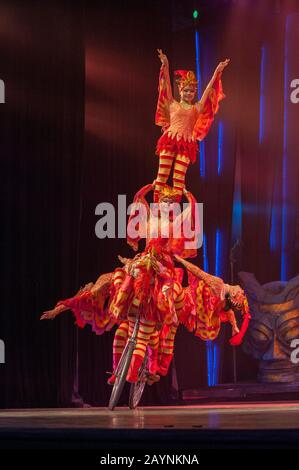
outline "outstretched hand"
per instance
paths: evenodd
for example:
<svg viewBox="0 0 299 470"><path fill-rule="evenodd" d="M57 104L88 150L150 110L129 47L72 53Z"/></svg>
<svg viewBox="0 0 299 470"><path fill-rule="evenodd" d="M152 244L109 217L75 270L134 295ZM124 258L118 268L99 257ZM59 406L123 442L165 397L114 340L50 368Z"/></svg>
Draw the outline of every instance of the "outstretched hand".
<svg viewBox="0 0 299 470"><path fill-rule="evenodd" d="M162 49L157 49L158 53L158 57L159 57L163 65L168 65L168 60L167 56L163 53Z"/></svg>
<svg viewBox="0 0 299 470"><path fill-rule="evenodd" d="M229 64L230 60L231 59L227 59L219 63L216 69L216 73L220 73L223 72L224 68Z"/></svg>
<svg viewBox="0 0 299 470"><path fill-rule="evenodd" d="M44 312L42 316L41 315L40 320L49 319L54 319L57 315L57 313L55 309L54 309L52 310L51 310Z"/></svg>
<svg viewBox="0 0 299 470"><path fill-rule="evenodd" d="M231 337L229 340L230 345L234 346L238 346L242 343L244 335L240 332L238 332L238 333Z"/></svg>

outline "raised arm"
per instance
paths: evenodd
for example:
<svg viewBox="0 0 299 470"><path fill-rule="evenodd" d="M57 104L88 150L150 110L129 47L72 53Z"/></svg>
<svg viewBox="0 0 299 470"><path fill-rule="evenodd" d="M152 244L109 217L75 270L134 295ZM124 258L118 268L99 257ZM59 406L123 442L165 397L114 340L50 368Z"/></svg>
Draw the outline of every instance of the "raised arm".
<svg viewBox="0 0 299 470"><path fill-rule="evenodd" d="M190 226L193 230L194 229L195 221L195 209L197 201L194 197L191 192L187 191L185 187L183 190L183 194L184 194L189 204L188 205L183 211L183 212L178 214L175 219L173 223L174 230L179 230L179 229L184 223L186 219L190 219Z"/></svg>
<svg viewBox="0 0 299 470"><path fill-rule="evenodd" d="M180 213L175 217L173 224L173 233L175 238L181 241L177 244L177 248L182 241L183 245L180 246L180 251L175 251L183 258L194 258L197 254L198 242L198 238L201 229L199 217L196 210L196 204L197 202L192 193L184 189L184 194L188 201L187 207Z"/></svg>
<svg viewBox="0 0 299 470"><path fill-rule="evenodd" d="M150 191L154 189L154 184L149 184L141 188L136 194L135 194L127 227L127 243L132 247L134 251L138 251L138 243L140 240L140 235L136 236L135 229L135 224L134 220L136 216L136 210L140 204L145 208L145 212L141 210L141 220L138 221L139 230L143 233L147 228L147 223L149 219L150 215L150 208L148 203L145 198L145 197ZM134 234L134 239L130 236ZM134 233L130 233L132 229Z"/></svg>
<svg viewBox="0 0 299 470"><path fill-rule="evenodd" d="M222 89L221 76L224 69L229 63L229 59L227 59L218 65L207 87L200 100L195 106L199 112L197 120L193 129L192 135L195 140L201 141L205 138L209 131L215 116L218 111L219 107L219 103L225 96Z"/></svg>
<svg viewBox="0 0 299 470"><path fill-rule="evenodd" d="M57 305L51 310L43 312L42 317L41 315L40 320L51 319L51 320L55 318L58 315L70 309L70 307L68 307L62 304L58 304L60 305ZM91 282L79 289L79 290L75 295L74 297L77 296L86 291L90 291L93 287L95 285Z"/></svg>
<svg viewBox="0 0 299 470"><path fill-rule="evenodd" d="M170 124L170 119L169 106L173 99L172 90L169 72L169 65L167 57L162 51L161 49L158 49L158 55L162 63L159 76L158 99L155 118L155 124L162 127L163 129L167 128Z"/></svg>
<svg viewBox="0 0 299 470"><path fill-rule="evenodd" d="M157 49L159 58L160 58L161 62L161 66L159 80L159 88L166 88L167 99L171 102L173 99L172 90L169 72L169 64L167 56L163 53L161 49Z"/></svg>
<svg viewBox="0 0 299 470"><path fill-rule="evenodd" d="M211 92L211 91L216 83L216 81L220 79L223 71L225 67L229 64L230 60L231 59L227 59L224 61L219 63L215 70L211 79L202 96L200 100L196 103L196 106L201 112L204 107L205 103Z"/></svg>

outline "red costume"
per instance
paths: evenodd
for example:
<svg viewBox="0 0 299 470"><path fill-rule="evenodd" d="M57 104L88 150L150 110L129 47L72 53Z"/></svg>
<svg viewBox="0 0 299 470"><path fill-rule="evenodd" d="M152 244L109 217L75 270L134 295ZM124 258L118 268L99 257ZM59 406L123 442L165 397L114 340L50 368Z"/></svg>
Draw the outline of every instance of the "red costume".
<svg viewBox="0 0 299 470"><path fill-rule="evenodd" d="M219 333L222 322L230 322L232 326L233 335L230 340L230 344L236 346L241 344L250 321L251 317L246 296L240 286L233 286L224 283L222 279L204 272L198 267L176 255L175 258L185 266L188 272L188 285L189 283L191 302L195 308L195 313L186 326L189 330L194 332L194 334L204 340L215 340ZM240 311L242 316L242 324L239 330L236 320L234 310Z"/></svg>
<svg viewBox="0 0 299 470"><path fill-rule="evenodd" d="M163 134L158 141L155 154L159 155L159 169L155 184L156 188L155 200L157 200L158 192L166 183L174 160L174 164L173 187L182 194L185 183L185 175L190 162L194 163L196 159L198 151L198 146L197 141L203 140L207 134L213 121L214 117L218 110L220 100L224 98L221 81L221 72L219 72L215 78L203 103L200 101L193 105L189 105L183 102L179 103L173 98L169 74L169 69L168 62L161 64L159 80L159 92L156 112L155 123L163 128ZM192 71L179 70L175 73L179 77L177 81L180 91L187 87L196 89L197 85L196 77Z"/></svg>
<svg viewBox="0 0 299 470"><path fill-rule="evenodd" d="M146 238L146 247L132 259L119 258L125 266L116 268L114 272L102 275L92 289L82 291L74 297L58 302L57 306L62 306L72 309L76 317L77 325L83 327L89 323L95 333L101 334L116 324L119 325L115 335L113 346L113 370L116 368L127 340L132 333L137 315L140 320L140 327L137 336L137 341L127 378L128 381L135 382L147 348L149 352L149 369L151 374L166 375L173 355L174 340L178 324L182 323L191 331L205 340L214 340L218 335L222 321L230 321L236 334L231 340L234 345L241 343L250 318L245 296L239 286L229 286L220 279L205 273L196 266L186 261L185 258L196 256L198 247L186 248L185 243L196 240L195 207L196 201L191 193L185 192L190 205L170 221L170 233L164 238L160 230L164 227L158 224L158 231L155 238L151 236L151 232L145 224L152 217L160 221L160 215L151 209L145 199L146 194L152 189L152 185L147 185L138 192L134 199L135 209L142 203L145 210L146 217L137 223L146 226L142 232ZM244 319L240 333L238 331L233 311L227 307L225 300L226 293L230 294L233 301L243 309ZM190 217L192 230L190 239L183 236L175 238L175 229L183 223L185 219ZM188 270L188 288L182 288L183 268L176 268L174 264L175 259L183 264ZM177 192L166 186L161 193L161 202L165 198L176 199ZM137 252L140 239L139 234L134 239L128 234L128 242ZM135 215L131 214L129 224ZM113 375L110 384L115 379Z"/></svg>
<svg viewBox="0 0 299 470"><path fill-rule="evenodd" d="M158 231L153 238L149 227L142 231L146 234L146 246L143 252L139 253L132 259L119 258L125 266L116 269L109 279L109 288L101 286L95 291L85 291L74 297L57 303L72 309L76 316L78 326L82 327L87 323L91 324L93 331L99 334L110 328L115 324L120 324L115 336L114 347L114 370L117 365L127 337L133 330L136 317L140 318L140 326L137 336L137 342L127 380L136 382L138 370L143 360L147 345L151 345L150 372L155 373L157 366L158 352L160 355L161 373L166 371L166 364L170 364L172 353L165 353L168 357L163 357L163 343L166 349L170 347L172 332L176 331L180 318L186 318L190 313L191 302L182 286L182 268L175 268L173 258L176 253L184 257L191 257L196 255L197 247L185 248L185 242L196 242L196 233L191 234L190 238L176 236L182 228L185 218L192 218L191 228L195 229L195 207L196 201L191 193L185 192L190 205L172 220L164 219L169 225L169 234L163 238L161 231L164 227L158 223ZM155 225L155 220L162 223L160 215L151 209L145 199L146 194L153 188L151 184L141 189L134 198L134 204L143 204L149 217L138 223L142 225L150 221ZM169 187L162 190L161 197L176 199L177 193ZM137 252L140 236L133 239L128 235L128 242ZM132 221L133 214L128 222Z"/></svg>
<svg viewBox="0 0 299 470"><path fill-rule="evenodd" d="M159 92L155 123L163 128L163 134L158 141L156 152L159 156L159 170L154 185L148 185L139 190L134 199L134 207L141 210L141 215L135 224L135 213L130 214L127 242L136 252L141 238L145 238L145 248L132 259L119 258L123 265L113 272L100 276L96 283L85 286L74 297L58 302L54 310L44 314L43 318L52 318L63 310L70 309L75 313L77 326L82 327L89 323L95 333L101 334L117 324L113 347L113 367L115 371L127 340L132 334L137 316L140 322L134 351L127 378L131 382L136 382L139 370L148 347L150 374L166 375L173 355L174 339L179 322L203 339L216 339L222 321L230 321L236 334L231 340L232 345L240 343L246 330L250 318L246 298L239 286L228 286L220 279L209 275L184 259L197 256L198 224L195 199L192 194L184 189L185 176L189 163L195 161L198 149L196 144L206 136L219 106L219 102L224 96L221 83L221 73L228 61L221 63L200 101L194 105L176 102L172 96L167 60L161 50L160 57L164 61L160 69ZM184 91L187 87L196 88L197 82L193 72L181 70L177 72L179 91ZM233 305L242 308L244 320L239 332L232 309ZM183 269L175 267L175 259L187 267L189 284L186 288L182 287ZM161 202L160 208L150 207L146 200L147 193L154 189L154 202ZM183 191L189 203L185 211L176 213ZM174 189L165 185L174 160ZM166 217L163 211L168 208L171 203L172 215L168 212ZM190 229L186 235L186 220Z"/></svg>

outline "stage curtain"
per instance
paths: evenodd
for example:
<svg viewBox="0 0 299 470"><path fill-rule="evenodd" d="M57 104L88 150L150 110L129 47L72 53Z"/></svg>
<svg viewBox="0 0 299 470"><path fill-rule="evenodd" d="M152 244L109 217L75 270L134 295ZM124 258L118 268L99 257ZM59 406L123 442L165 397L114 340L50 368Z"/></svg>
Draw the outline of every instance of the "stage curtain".
<svg viewBox="0 0 299 470"><path fill-rule="evenodd" d="M84 54L82 5L70 1L48 2L29 1L25 2L0 2L1 78L5 84L5 103L0 105L1 121L1 182L3 223L1 233L2 302L0 317L0 338L5 342L5 364L0 364L0 407L70 406L72 394L75 358L75 332L73 316L68 314L52 322L40 322L39 317L43 311L53 307L57 300L69 296L79 287L78 266L78 247L80 219L80 184L84 129Z"/></svg>
<svg viewBox="0 0 299 470"><path fill-rule="evenodd" d="M125 237L118 232L120 225L116 220L116 238L97 239L95 232L95 226L100 217L95 215L96 205L103 202L114 204L116 219L120 209L118 205L118 195L125 195L126 206L132 203L135 193L143 186L154 181L158 166L158 159L155 155L155 144L162 132L154 122L160 64L156 48L163 48L171 56L171 28L170 1L163 2L163 9L159 1L144 1L141 8L135 8L131 1L120 5L115 9L109 4L95 4L86 8L85 25L86 72L85 144L82 172L82 211L79 260L81 282L94 281L101 273L113 271L120 264L117 255L132 257L136 254L127 244ZM107 405L112 388L107 383L107 371L112 371L112 344L114 331L97 337L86 328L79 332L79 391L85 402L93 405L98 404ZM142 403L163 404L169 400L171 378L167 377L146 392ZM140 243L140 249L144 249L144 242ZM125 393L123 404L128 399Z"/></svg>

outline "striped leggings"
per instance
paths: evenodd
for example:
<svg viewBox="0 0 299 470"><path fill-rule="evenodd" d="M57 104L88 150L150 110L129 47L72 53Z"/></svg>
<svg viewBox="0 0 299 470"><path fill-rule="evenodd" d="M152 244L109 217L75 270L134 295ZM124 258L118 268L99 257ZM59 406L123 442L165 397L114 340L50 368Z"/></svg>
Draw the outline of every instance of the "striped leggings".
<svg viewBox="0 0 299 470"><path fill-rule="evenodd" d="M170 174L174 160L173 179L173 188L177 190L181 195L185 186L185 177L190 161L189 157L182 155L177 154L164 150L159 154L159 166L158 173L157 177L155 181L155 194L154 192L155 202L159 201L157 198L159 192L166 184Z"/></svg>

